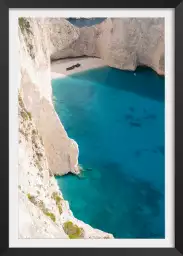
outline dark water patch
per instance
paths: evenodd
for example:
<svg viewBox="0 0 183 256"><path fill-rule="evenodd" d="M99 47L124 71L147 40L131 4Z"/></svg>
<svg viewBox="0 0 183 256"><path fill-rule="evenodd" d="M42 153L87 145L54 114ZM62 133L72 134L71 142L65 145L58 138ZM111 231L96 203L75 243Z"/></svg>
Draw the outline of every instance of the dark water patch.
<svg viewBox="0 0 183 256"><path fill-rule="evenodd" d="M130 126L135 127L141 127L141 123L138 121L131 121L130 123L129 121Z"/></svg>
<svg viewBox="0 0 183 256"><path fill-rule="evenodd" d="M134 107L129 107L129 111L134 112L134 110L135 112Z"/></svg>
<svg viewBox="0 0 183 256"><path fill-rule="evenodd" d="M164 78L158 75L152 70L148 68L144 67L145 68L139 67L137 68L136 73L139 75L134 76L132 71L123 71L115 68L107 67L100 68L96 68L94 77L93 75L94 69L92 70L82 72L83 75L81 77L81 73L77 73L70 75L70 78L78 79L84 82L88 81L88 82L105 84L105 86L109 86L121 90L123 90L137 94L140 96L145 97L158 101L164 101L164 86L161 85L164 83ZM123 81L121 81L122 75L123 77Z"/></svg>
<svg viewBox="0 0 183 256"><path fill-rule="evenodd" d="M135 117L131 114L126 114L125 117L126 120L133 120L134 118Z"/></svg>
<svg viewBox="0 0 183 256"><path fill-rule="evenodd" d="M162 153L160 154L164 155L164 147L163 146L161 147L162 146L159 147L146 149L144 148L145 149L136 150L134 153L134 154L136 157L140 157L143 153L151 153L152 151L153 154Z"/></svg>
<svg viewBox="0 0 183 256"><path fill-rule="evenodd" d="M152 149L152 152L156 154L158 151L156 149Z"/></svg>
<svg viewBox="0 0 183 256"><path fill-rule="evenodd" d="M157 150L159 150L159 151L163 156L165 154L165 150L164 146L159 146L158 145Z"/></svg>
<svg viewBox="0 0 183 256"><path fill-rule="evenodd" d="M136 157L140 157L142 152L142 150L136 150L134 153Z"/></svg>

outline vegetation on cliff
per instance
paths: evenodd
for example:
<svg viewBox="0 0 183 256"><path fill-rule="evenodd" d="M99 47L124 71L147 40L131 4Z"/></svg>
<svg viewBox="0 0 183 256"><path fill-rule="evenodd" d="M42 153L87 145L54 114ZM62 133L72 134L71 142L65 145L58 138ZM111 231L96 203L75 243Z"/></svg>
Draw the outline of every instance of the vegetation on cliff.
<svg viewBox="0 0 183 256"><path fill-rule="evenodd" d="M27 45L27 48L32 59L36 58L35 57L34 48L33 50L32 40L29 40L34 36L32 31L31 28L29 20L26 18L21 17L18 19L18 23L21 30L21 32L24 36L26 45Z"/></svg>
<svg viewBox="0 0 183 256"><path fill-rule="evenodd" d="M76 239L83 238L84 232L84 230L71 222L72 221L69 221L65 222L63 227L65 232L69 237L71 239Z"/></svg>

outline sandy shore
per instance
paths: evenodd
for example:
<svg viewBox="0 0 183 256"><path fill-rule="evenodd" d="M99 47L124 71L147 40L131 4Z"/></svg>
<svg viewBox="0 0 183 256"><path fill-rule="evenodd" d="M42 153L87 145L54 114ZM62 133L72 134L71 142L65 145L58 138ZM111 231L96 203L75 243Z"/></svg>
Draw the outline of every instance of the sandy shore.
<svg viewBox="0 0 183 256"><path fill-rule="evenodd" d="M84 57L80 57L78 58L71 58L58 60L51 63L51 77L52 79L64 77L75 73L84 71L90 69L106 66L103 60L99 59L100 58ZM66 68L67 68L78 63L82 65L79 67L77 67L72 70L67 71Z"/></svg>

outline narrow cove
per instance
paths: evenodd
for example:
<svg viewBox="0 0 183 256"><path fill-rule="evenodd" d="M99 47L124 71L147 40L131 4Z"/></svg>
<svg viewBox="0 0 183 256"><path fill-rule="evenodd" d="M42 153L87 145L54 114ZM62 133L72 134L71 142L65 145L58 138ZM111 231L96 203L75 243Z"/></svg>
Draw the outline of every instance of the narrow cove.
<svg viewBox="0 0 183 256"><path fill-rule="evenodd" d="M164 150L165 146L164 135L164 77L160 77L153 70L146 68L138 68L135 72L123 71L108 67L103 67L78 73L61 79L52 80L53 93L55 109L69 136L77 142L79 147L79 162L84 169L80 177L75 176L70 174L62 177L57 177L57 181L65 199L69 201L70 207L75 217L89 224L93 227L113 234L115 238L164 238L165 233L164 200L164 177L165 159Z"/></svg>

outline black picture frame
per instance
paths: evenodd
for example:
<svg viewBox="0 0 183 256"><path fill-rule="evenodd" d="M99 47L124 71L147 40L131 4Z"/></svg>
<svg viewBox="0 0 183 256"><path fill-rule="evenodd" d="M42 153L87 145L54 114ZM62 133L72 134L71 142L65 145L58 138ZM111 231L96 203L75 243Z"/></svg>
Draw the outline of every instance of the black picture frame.
<svg viewBox="0 0 183 256"><path fill-rule="evenodd" d="M1 173L0 196L1 207L0 214L0 229L1 233L0 246L0 253L3 255L33 255L31 254L38 255L42 252L44 256L49 255L73 253L84 254L91 252L92 253L99 253L100 248L77 248L78 252L74 248L70 248L70 252L65 248L41 248L41 252L38 248L9 248L9 221L8 217L9 201L9 148L9 126L9 72L9 62L8 58L9 54L8 40L9 36L9 29L8 25L9 15L9 8L103 8L175 8L175 130L175 200L175 248L102 248L104 254L109 253L120 254L129 256L136 255L147 256L164 254L177 256L183 253L183 235L181 234L183 227L183 208L182 203L183 187L182 183L183 179L183 158L182 154L183 142L183 137L182 133L183 129L183 120L182 116L183 102L183 87L181 78L183 73L182 68L183 46L183 4L178 1L172 1L166 2L162 0L149 2L145 0L141 0L137 1L133 0L117 1L117 0L101 2L97 1L92 1L90 2L82 0L72 1L59 1L54 0L50 1L32 0L27 1L23 0L11 0L0 2L0 20L1 34L0 32L1 52L0 65L2 72L0 75L1 87L0 113L1 119L0 125L1 137Z"/></svg>

